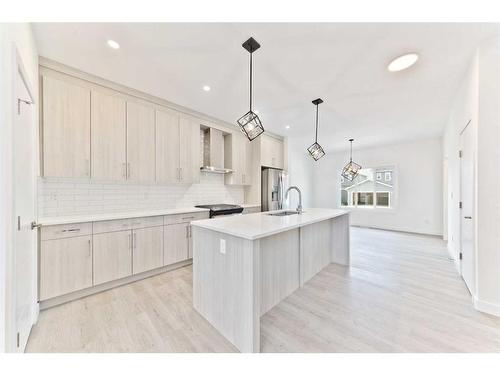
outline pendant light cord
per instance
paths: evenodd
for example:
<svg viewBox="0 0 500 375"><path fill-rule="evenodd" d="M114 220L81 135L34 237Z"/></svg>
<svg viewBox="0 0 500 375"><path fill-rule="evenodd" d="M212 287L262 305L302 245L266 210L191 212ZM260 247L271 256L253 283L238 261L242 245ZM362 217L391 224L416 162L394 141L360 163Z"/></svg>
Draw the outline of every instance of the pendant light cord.
<svg viewBox="0 0 500 375"><path fill-rule="evenodd" d="M252 111L252 68L253 70L252 63L252 58L253 54L254 53L250 52L250 111Z"/></svg>
<svg viewBox="0 0 500 375"><path fill-rule="evenodd" d="M316 104L316 130L315 143L317 143L318 127L318 104Z"/></svg>
<svg viewBox="0 0 500 375"><path fill-rule="evenodd" d="M352 162L352 144L353 140L350 140L350 162Z"/></svg>

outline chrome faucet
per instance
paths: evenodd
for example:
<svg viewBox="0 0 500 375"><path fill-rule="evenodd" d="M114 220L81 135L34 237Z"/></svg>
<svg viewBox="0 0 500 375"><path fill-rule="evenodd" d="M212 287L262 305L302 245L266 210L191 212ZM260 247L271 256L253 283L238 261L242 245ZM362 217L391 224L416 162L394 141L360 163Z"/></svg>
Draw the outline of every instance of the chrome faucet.
<svg viewBox="0 0 500 375"><path fill-rule="evenodd" d="M299 196L299 202L297 207L296 210L298 214L302 214L302 204L301 193L300 189L296 186L291 186L286 190L285 197L286 198L287 198L290 190L295 190L298 192Z"/></svg>

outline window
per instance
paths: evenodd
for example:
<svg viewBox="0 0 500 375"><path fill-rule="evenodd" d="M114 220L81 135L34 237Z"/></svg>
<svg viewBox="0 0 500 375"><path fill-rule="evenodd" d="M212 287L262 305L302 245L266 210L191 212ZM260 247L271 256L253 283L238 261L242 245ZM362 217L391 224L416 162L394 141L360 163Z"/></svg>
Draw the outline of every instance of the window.
<svg viewBox="0 0 500 375"><path fill-rule="evenodd" d="M376 192L376 206L379 207L390 207L390 193L388 192Z"/></svg>
<svg viewBox="0 0 500 375"><path fill-rule="evenodd" d="M373 204L373 192L353 192L353 201L359 206L372 206Z"/></svg>
<svg viewBox="0 0 500 375"><path fill-rule="evenodd" d="M340 200L341 206L348 207L379 208L390 208L394 206L395 174L394 168L382 167L378 168L365 168L361 169L357 177L352 181L341 178L341 193Z"/></svg>

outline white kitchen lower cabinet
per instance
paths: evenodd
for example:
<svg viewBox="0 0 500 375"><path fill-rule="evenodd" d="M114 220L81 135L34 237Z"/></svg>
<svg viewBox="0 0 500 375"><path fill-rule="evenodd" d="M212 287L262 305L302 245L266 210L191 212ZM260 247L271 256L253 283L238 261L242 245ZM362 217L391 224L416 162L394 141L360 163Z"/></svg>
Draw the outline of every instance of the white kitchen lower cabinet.
<svg viewBox="0 0 500 375"><path fill-rule="evenodd" d="M122 278L132 275L132 230L95 234L93 236L93 281L95 285Z"/></svg>
<svg viewBox="0 0 500 375"><path fill-rule="evenodd" d="M192 227L193 226L189 225L188 232L188 259L192 259L193 257L193 248L192 231Z"/></svg>
<svg viewBox="0 0 500 375"><path fill-rule="evenodd" d="M90 235L41 241L40 254L40 300L45 300L57 296L66 294L92 286L92 235Z"/></svg>
<svg viewBox="0 0 500 375"><path fill-rule="evenodd" d="M147 228L133 230L133 274L136 274L164 266L163 265L163 226Z"/></svg>
<svg viewBox="0 0 500 375"><path fill-rule="evenodd" d="M181 223L168 225L164 226L164 265L173 264L188 259L189 253L189 234L190 224L188 223Z"/></svg>

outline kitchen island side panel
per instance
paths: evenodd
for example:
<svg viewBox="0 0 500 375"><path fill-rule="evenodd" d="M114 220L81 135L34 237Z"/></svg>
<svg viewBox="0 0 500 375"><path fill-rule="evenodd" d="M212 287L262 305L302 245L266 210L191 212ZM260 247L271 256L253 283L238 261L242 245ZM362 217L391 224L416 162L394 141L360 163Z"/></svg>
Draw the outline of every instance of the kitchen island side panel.
<svg viewBox="0 0 500 375"><path fill-rule="evenodd" d="M194 226L193 231L193 300L194 308L206 319L225 337L242 352L260 352L260 240L252 241ZM225 241L225 252L221 247L221 240Z"/></svg>
<svg viewBox="0 0 500 375"><path fill-rule="evenodd" d="M330 220L331 224L332 241L331 244L331 262L347 266L350 264L350 218L349 214L345 214L334 218Z"/></svg>

